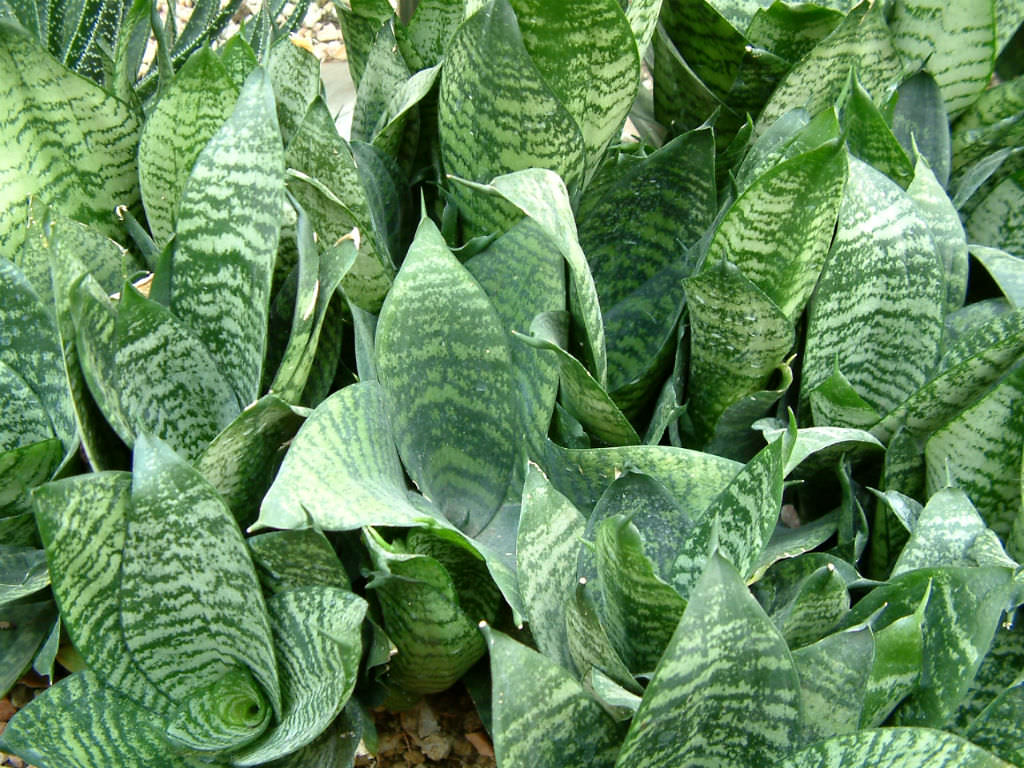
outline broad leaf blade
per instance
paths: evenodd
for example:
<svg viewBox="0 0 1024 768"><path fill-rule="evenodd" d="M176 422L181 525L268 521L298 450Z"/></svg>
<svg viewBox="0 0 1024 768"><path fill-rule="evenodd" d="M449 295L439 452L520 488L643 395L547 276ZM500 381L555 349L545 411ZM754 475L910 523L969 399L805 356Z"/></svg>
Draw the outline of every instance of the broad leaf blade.
<svg viewBox="0 0 1024 768"><path fill-rule="evenodd" d="M811 746L785 759L779 764L781 768L902 768L913 765L926 765L937 768L1009 768L1008 764L960 737L943 731L925 728L881 728L864 730L830 739Z"/></svg>

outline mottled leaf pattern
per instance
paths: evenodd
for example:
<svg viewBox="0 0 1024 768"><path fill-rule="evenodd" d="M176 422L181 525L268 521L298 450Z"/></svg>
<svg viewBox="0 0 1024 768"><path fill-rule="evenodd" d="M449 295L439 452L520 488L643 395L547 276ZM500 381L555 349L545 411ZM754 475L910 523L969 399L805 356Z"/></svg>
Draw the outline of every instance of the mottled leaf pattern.
<svg viewBox="0 0 1024 768"><path fill-rule="evenodd" d="M943 731L924 728L883 728L875 730L866 730L837 737L811 746L781 761L780 768L898 768L911 765L926 765L941 768L1008 768L1008 764L960 737Z"/></svg>

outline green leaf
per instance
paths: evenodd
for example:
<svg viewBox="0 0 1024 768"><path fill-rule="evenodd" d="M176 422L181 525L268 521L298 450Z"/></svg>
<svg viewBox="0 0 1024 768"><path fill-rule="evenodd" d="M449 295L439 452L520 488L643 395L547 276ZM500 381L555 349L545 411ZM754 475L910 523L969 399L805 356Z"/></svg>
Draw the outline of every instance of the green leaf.
<svg viewBox="0 0 1024 768"><path fill-rule="evenodd" d="M976 245L970 245L969 250L970 254L984 267L1003 293L1012 303L1017 308L1024 308L1024 260L999 249Z"/></svg>
<svg viewBox="0 0 1024 768"><path fill-rule="evenodd" d="M768 50L791 62L797 62L842 22L844 15L836 9L817 4L789 4L773 1L770 6L758 8L750 19L745 35L752 45Z"/></svg>
<svg viewBox="0 0 1024 768"><path fill-rule="evenodd" d="M46 640L50 633L57 615L52 600L42 602L24 602L0 606L0 621L6 622L7 628L0 633L0 692L5 696L25 673L29 671L39 648Z"/></svg>
<svg viewBox="0 0 1024 768"><path fill-rule="evenodd" d="M875 643L871 630L865 626L833 634L793 652L793 660L800 677L808 729L813 735L813 740L824 739L857 730L859 724L866 686L875 652Z"/></svg>
<svg viewBox="0 0 1024 768"><path fill-rule="evenodd" d="M930 598L930 590L927 590L916 609L910 614L897 619L880 630L874 631L875 645L875 654L865 692L860 727L874 727L883 723L898 703L919 684L923 663L924 639L922 628L925 610Z"/></svg>
<svg viewBox="0 0 1024 768"><path fill-rule="evenodd" d="M283 153L269 77L263 70L256 70L243 86L233 113L200 153L181 194L174 243L171 310L201 341L243 406L257 399L265 347L273 264L276 255L283 200Z"/></svg>
<svg viewBox="0 0 1024 768"><path fill-rule="evenodd" d="M367 606L366 601L348 591L329 586L309 586L285 590L269 598L267 603L281 679L282 711L280 719L262 738L231 757L232 764L243 766L258 765L287 755L307 745L324 731L341 711L355 687L362 650L361 627Z"/></svg>
<svg viewBox="0 0 1024 768"><path fill-rule="evenodd" d="M140 122L135 112L125 103L103 91L98 85L64 68L20 28L6 20L0 23L0 99L7 107L0 125L0 135L6 150L0 163L0 256L11 259L24 240L29 196L37 197L56 206L65 215L91 225L110 237L119 237L120 227L112 213L118 205L132 206L139 200L135 157ZM62 137L55 144L54 135Z"/></svg>
<svg viewBox="0 0 1024 768"><path fill-rule="evenodd" d="M1019 544L1010 545L1010 536L1015 527L1023 533L1020 480L1022 447L1024 443L1024 426L1019 423L1023 415L1018 404L1024 388L1024 368L1018 366L991 390L935 432L925 444L929 489L934 490L951 482L965 491L985 521L1008 546L1011 556L1020 556Z"/></svg>
<svg viewBox="0 0 1024 768"><path fill-rule="evenodd" d="M914 765L925 765L945 768L1008 768L1008 764L962 738L946 732L927 728L880 728L864 730L836 737L813 745L786 758L779 764L780 768L901 768Z"/></svg>
<svg viewBox="0 0 1024 768"><path fill-rule="evenodd" d="M203 48L188 59L146 119L139 138L139 185L151 233L158 244L166 244L174 233L178 206L187 180L200 153L221 127L231 114L238 96L238 91L222 61L209 49Z"/></svg>
<svg viewBox="0 0 1024 768"><path fill-rule="evenodd" d="M356 0L348 5L336 6L348 55L349 68L353 82L358 86L365 68L368 55L379 30L385 22L395 17L394 8L385 0Z"/></svg>
<svg viewBox="0 0 1024 768"><path fill-rule="evenodd" d="M642 62L648 49L658 21L659 12L662 4L662 0L630 0L626 9L626 16L636 41L639 58Z"/></svg>
<svg viewBox="0 0 1024 768"><path fill-rule="evenodd" d="M45 554L42 550L30 547L20 547L0 544L0 607L46 588L50 583Z"/></svg>
<svg viewBox="0 0 1024 768"><path fill-rule="evenodd" d="M351 130L351 136L355 140L371 143L393 116L391 109L394 95L412 75L398 47L395 31L391 25L384 25L377 33L372 47L369 52L364 72L358 84L356 101L354 106Z"/></svg>
<svg viewBox="0 0 1024 768"><path fill-rule="evenodd" d="M404 553L383 541L375 531L367 529L363 536L376 570L370 585L378 597L386 630L398 651L389 661L389 680L406 691L417 694L439 692L451 686L485 653L485 643L476 626L479 616L471 617L462 609L452 576L438 560L430 556Z"/></svg>
<svg viewBox="0 0 1024 768"><path fill-rule="evenodd" d="M829 563L821 567L791 586L789 597L771 613L771 617L791 648L798 648L819 641L834 624L850 609L850 598L845 581L834 566ZM857 721L856 716L853 720L854 727ZM778 595L775 600L782 602Z"/></svg>
<svg viewBox="0 0 1024 768"><path fill-rule="evenodd" d="M346 590L350 588L348 576L333 547L322 532L311 529L291 531L278 531L250 537L247 541L261 583L267 592L276 593L297 587L320 586Z"/></svg>
<svg viewBox="0 0 1024 768"><path fill-rule="evenodd" d="M243 407L223 368L186 324L177 319L166 307L143 296L127 282L117 310L113 367L101 375L118 377L107 385L116 387L114 396L131 432L121 437L130 445L142 432L157 435L191 460L196 459L213 439L234 420ZM99 387L108 383L100 380Z"/></svg>
<svg viewBox="0 0 1024 768"><path fill-rule="evenodd" d="M440 89L438 118L442 161L447 173L476 182L488 182L495 176L527 168L548 168L558 174L573 191L581 184L586 169L586 145L580 128L567 108L563 106L528 53L509 0L494 0L467 19L457 30L446 53L445 74ZM495 199L468 194L458 186L452 190L468 225L474 232L485 233L505 229L516 217L508 206ZM524 119L530 128L523 131Z"/></svg>
<svg viewBox="0 0 1024 768"><path fill-rule="evenodd" d="M68 677L36 698L13 718L0 738L0 748L19 755L43 768L102 768L114 761L124 768L197 768L225 763L207 763L169 750L159 721L154 721L153 714L110 686L95 671L89 670Z"/></svg>
<svg viewBox="0 0 1024 768"><path fill-rule="evenodd" d="M990 0L973 0L952 5L932 0L901 0L895 4L890 24L894 43L909 70L926 67L939 86L948 114L955 116L972 103L988 85L993 71L995 55L995 32L994 3Z"/></svg>
<svg viewBox="0 0 1024 768"><path fill-rule="evenodd" d="M829 106L840 93L852 67L867 92L882 101L902 77L903 67L883 15L882 5L863 2L851 10L835 30L817 45L784 77L766 105L757 121L756 130L759 135L769 125L792 108L803 107L812 115Z"/></svg>
<svg viewBox="0 0 1024 768"><path fill-rule="evenodd" d="M567 671L549 659L497 631L484 626L490 657L492 681L492 729L496 758L504 768L608 768L613 765L621 734L616 724ZM552 723L560 724L559 728L549 728Z"/></svg>
<svg viewBox="0 0 1024 768"><path fill-rule="evenodd" d="M413 72L433 66L441 62L451 38L466 14L466 3L461 0L423 0L416 5L415 14L407 26L396 25L395 33L403 55Z"/></svg>
<svg viewBox="0 0 1024 768"><path fill-rule="evenodd" d="M524 45L531 59L554 94L579 127L586 153L588 178L596 170L609 143L619 136L622 124L633 104L640 75L640 60L630 42L635 42L630 25L618 0L579 0L569 5L551 0L511 0Z"/></svg>
<svg viewBox="0 0 1024 768"><path fill-rule="evenodd" d="M404 473L392 438L379 387L375 382L363 382L343 388L321 403L298 431L276 477L261 506L260 516L253 529L268 527L290 529L314 526L327 530L353 530L366 525L393 526L413 526L427 516L408 501Z"/></svg>
<svg viewBox="0 0 1024 768"><path fill-rule="evenodd" d="M891 126L892 132L904 149L908 157L913 157L916 147L934 173L937 181L944 188L948 186L951 172L952 152L949 120L939 87L930 73L923 70L902 83L897 90L896 103L892 109Z"/></svg>
<svg viewBox="0 0 1024 768"><path fill-rule="evenodd" d="M618 514L603 520L597 529L595 542L597 569L604 598L602 616L609 638L629 669L637 673L649 672L655 668L673 634L687 604L674 588L660 578L651 560L646 554L642 535L629 519Z"/></svg>
<svg viewBox="0 0 1024 768"><path fill-rule="evenodd" d="M847 87L848 93L842 109L842 123L850 152L855 156L868 163L906 189L914 175L914 167L909 152L904 148L890 129L882 112L851 69Z"/></svg>
<svg viewBox="0 0 1024 768"><path fill-rule="evenodd" d="M928 225L920 218L911 199L896 184L858 160L851 158L849 179L840 212L838 230L809 309L801 399L827 379L837 365L856 393L870 406L883 415L900 404L924 384L938 356L945 288L940 264Z"/></svg>
<svg viewBox="0 0 1024 768"><path fill-rule="evenodd" d="M483 528L505 498L519 450L517 442L519 414L515 405L516 383L512 373L508 338L486 294L452 255L434 224L425 218L379 315L376 338L376 365L389 421L407 472L426 497L434 501L456 525L477 530Z"/></svg>
<svg viewBox="0 0 1024 768"><path fill-rule="evenodd" d="M282 137L286 145L290 142L313 101L318 98L320 90L320 60L308 50L294 42L291 37L282 37L271 48L267 62L267 72L272 83L277 109L277 115Z"/></svg>
<svg viewBox="0 0 1024 768"><path fill-rule="evenodd" d="M723 259L685 281L691 328L691 365L688 412L694 426L696 442L702 445L709 441L722 414L743 397L764 389L771 375L793 346L795 339L794 326L774 301L751 281L733 264Z"/></svg>
<svg viewBox="0 0 1024 768"><path fill-rule="evenodd" d="M694 761L709 765L767 765L775 762L802 740L803 716L799 678L785 641L748 591L738 571L716 552L711 556L688 601L687 608L655 672L619 753L616 766L669 766Z"/></svg>
<svg viewBox="0 0 1024 768"><path fill-rule="evenodd" d="M600 618L598 608L592 596L587 593L588 581L581 577L577 582L573 598L565 606L566 630L570 654L576 669L588 670L592 668L600 671L625 689L638 696L642 690L613 647Z"/></svg>
<svg viewBox="0 0 1024 768"><path fill-rule="evenodd" d="M780 163L756 179L729 208L711 240L706 263L712 266L724 259L735 264L743 275L774 301L783 314L792 321L798 317L811 294L828 251L847 173L846 155L841 145L829 143Z"/></svg>
<svg viewBox="0 0 1024 768"><path fill-rule="evenodd" d="M555 490L537 466L531 463L528 468L522 498L522 507L516 543L516 566L518 582L531 632L539 650L551 660L570 671L574 671L568 643L565 617L566 607L576 583L576 562L585 529L585 519L569 500Z"/></svg>
<svg viewBox="0 0 1024 768"><path fill-rule="evenodd" d="M166 737L170 746L181 751L195 751L206 756L247 746L264 732L271 718L271 713L257 683L247 669L236 666L211 684L196 690L172 711L166 730Z"/></svg>
<svg viewBox="0 0 1024 768"><path fill-rule="evenodd" d="M971 212L966 221L966 230L970 241L983 243L1006 250L1013 253L1024 252L1023 222L1020 213L1020 202L1024 194L1023 172L1018 171L1013 175L1001 180L979 203Z"/></svg>

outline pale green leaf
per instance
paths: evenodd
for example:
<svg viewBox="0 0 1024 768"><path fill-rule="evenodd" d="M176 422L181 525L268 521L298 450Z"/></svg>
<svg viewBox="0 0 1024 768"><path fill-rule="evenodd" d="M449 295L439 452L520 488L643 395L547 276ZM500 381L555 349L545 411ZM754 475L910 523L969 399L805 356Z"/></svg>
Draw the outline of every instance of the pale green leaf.
<svg viewBox="0 0 1024 768"><path fill-rule="evenodd" d="M283 36L271 47L267 61L267 70L272 86L277 107L276 111L282 137L286 145L290 142L313 101L318 98L320 91L320 61L313 53L297 43L289 36Z"/></svg>
<svg viewBox="0 0 1024 768"><path fill-rule="evenodd" d="M862 627L833 634L793 652L793 660L800 677L807 724L813 740L824 739L857 730L859 724L866 686L875 652L875 643L870 628Z"/></svg>
<svg viewBox="0 0 1024 768"><path fill-rule="evenodd" d="M315 586L334 587L345 590L350 588L348 576L333 547L322 532L312 529L272 532L248 538L247 542L262 585L266 591L273 593L297 587Z"/></svg>
<svg viewBox="0 0 1024 768"><path fill-rule="evenodd" d="M937 768L1009 768L1009 764L958 736L943 731L926 728L882 728L864 730L836 737L813 745L788 757L778 764L782 768L902 768L921 765Z"/></svg>
<svg viewBox="0 0 1024 768"><path fill-rule="evenodd" d="M983 265L1003 293L1012 303L1016 308L1024 308L1024 259L995 248L991 248L979 245L970 245L969 250L970 254Z"/></svg>

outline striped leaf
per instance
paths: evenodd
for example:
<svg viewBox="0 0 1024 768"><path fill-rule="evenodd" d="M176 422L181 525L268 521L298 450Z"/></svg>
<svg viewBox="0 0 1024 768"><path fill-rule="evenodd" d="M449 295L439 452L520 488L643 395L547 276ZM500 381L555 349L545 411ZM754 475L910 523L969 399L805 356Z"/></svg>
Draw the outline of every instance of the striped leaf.
<svg viewBox="0 0 1024 768"><path fill-rule="evenodd" d="M968 262L966 237L958 214L924 157L919 155L916 161L913 180L906 190L916 204L919 213L931 229L934 241L942 261L946 291L944 306L946 314L963 306L967 291L968 271Z"/></svg>
<svg viewBox="0 0 1024 768"><path fill-rule="evenodd" d="M266 395L247 408L206 446L195 462L195 467L211 485L217 489L238 521L251 521L271 483L279 461L279 450L293 438L303 422L302 416L293 408L273 395Z"/></svg>
<svg viewBox="0 0 1024 768"><path fill-rule="evenodd" d="M859 429L835 427L812 427L798 429L784 465L783 476L788 476L812 456L816 456L819 461L824 457L824 463L832 463L831 459L838 458L844 454L852 454L860 448L879 449L885 447L870 433ZM787 429L763 429L764 440L772 442L786 437Z"/></svg>
<svg viewBox="0 0 1024 768"><path fill-rule="evenodd" d="M815 285L829 247L847 173L846 155L839 144L829 142L816 149L783 162L757 178L730 207L711 241L706 263L714 264L723 259L735 264L742 274L772 299L786 317L792 321L801 313Z"/></svg>
<svg viewBox="0 0 1024 768"><path fill-rule="evenodd" d="M271 718L270 710L256 682L249 671L241 667L235 667L211 684L195 691L172 711L166 730L166 738L171 747L181 751L196 751L205 757L246 746L259 737L266 729Z"/></svg>
<svg viewBox="0 0 1024 768"><path fill-rule="evenodd" d="M243 406L257 399L265 348L272 270L277 249L283 193L283 153L269 77L263 70L256 70L244 84L232 115L202 150L182 191L175 231L170 310L201 340Z"/></svg>
<svg viewBox="0 0 1024 768"><path fill-rule="evenodd" d="M138 156L140 189L151 234L158 244L166 244L174 233L178 206L187 180L200 153L230 116L238 96L238 91L221 60L210 49L204 48L189 58L147 118L140 134Z"/></svg>
<svg viewBox="0 0 1024 768"><path fill-rule="evenodd" d="M909 71L926 67L939 86L948 114L955 116L972 103L987 86L992 75L996 52L994 3L990 0L974 0L951 5L933 0L899 0L895 5L890 23L894 43Z"/></svg>
<svg viewBox="0 0 1024 768"><path fill-rule="evenodd" d="M568 334L559 332L567 329L565 313L549 313L537 317L532 326L533 336L512 333L518 341L534 349L550 351L559 365L561 402L567 413L579 422L588 433L601 442L610 445L636 445L642 441L629 421L605 390L577 359L563 349L554 339Z"/></svg>
<svg viewBox="0 0 1024 768"><path fill-rule="evenodd" d="M865 691L875 654L875 642L871 631L867 626L833 634L793 652L793 660L800 677L807 726L813 740L824 739L857 730L860 720Z"/></svg>
<svg viewBox="0 0 1024 768"><path fill-rule="evenodd" d="M753 283L734 264L722 259L685 282L690 319L691 339L688 415L693 423L696 444L704 445L711 439L722 414L743 397L764 389L770 377L795 343L794 326L771 297Z"/></svg>
<svg viewBox="0 0 1024 768"><path fill-rule="evenodd" d="M842 109L842 123L850 152L886 175L905 189L914 176L914 168L909 151L904 148L890 129L885 116L861 84L852 68L847 86L848 94Z"/></svg>
<svg viewBox="0 0 1024 768"><path fill-rule="evenodd" d="M998 150L1017 146L1023 129L1020 112L1024 109L1024 82L1016 79L1000 83L982 93L978 98L957 120L952 130L953 162L954 177L958 176L965 180L968 168Z"/></svg>
<svg viewBox="0 0 1024 768"><path fill-rule="evenodd" d="M638 674L649 672L656 667L686 607L686 602L674 588L660 578L651 560L645 553L644 541L636 526L625 516L615 515L604 520L597 528L595 546L597 567L603 598L602 619L610 640L629 669Z"/></svg>
<svg viewBox="0 0 1024 768"><path fill-rule="evenodd" d="M130 284L126 283L117 311L113 368L100 374L118 379L97 382L117 388L114 396L131 432L122 436L130 446L142 432L157 435L191 460L197 458L211 441L234 420L243 407L223 368L186 324L178 319L164 306L143 296Z"/></svg>
<svg viewBox="0 0 1024 768"><path fill-rule="evenodd" d="M407 472L428 499L433 500L455 524L479 531L503 502L518 454L519 415L515 402L517 386L512 374L508 338L486 294L452 255L435 225L425 218L380 313L377 326L375 359L388 419Z"/></svg>
<svg viewBox="0 0 1024 768"><path fill-rule="evenodd" d="M896 102L892 109L891 124L892 132L902 146L909 157L914 156L914 145L927 162L942 188L948 187L951 170L952 154L950 125L941 93L933 77L926 71L922 71L902 83L898 88Z"/></svg>
<svg viewBox="0 0 1024 768"><path fill-rule="evenodd" d="M715 552L692 592L685 611L647 689L618 756L616 766L735 765L770 765L802 741L803 713L799 678L785 641L746 588L738 571Z"/></svg>
<svg viewBox="0 0 1024 768"><path fill-rule="evenodd" d="M893 182L854 158L850 158L850 174L840 212L838 230L809 309L801 399L826 380L837 366L857 394L871 407L884 414L898 406L926 382L928 373L937 360L945 292L942 270L927 223L918 215L911 199Z"/></svg>
<svg viewBox="0 0 1024 768"><path fill-rule="evenodd" d="M46 565L45 553L41 550L30 547L20 547L0 544L0 607L47 588L50 581Z"/></svg>
<svg viewBox="0 0 1024 768"><path fill-rule="evenodd" d="M1021 454L1024 443L1024 425L1019 424L1023 414L1018 406L1024 385L1024 369L1018 366L991 390L935 432L928 440L925 447L929 490L940 488L951 482L965 491L987 524L1006 544L1011 556L1018 557L1022 554L1019 542L1010 540L1015 529L1018 537L1024 533L1024 512L1021 505Z"/></svg>
<svg viewBox="0 0 1024 768"><path fill-rule="evenodd" d="M941 768L1009 768L1009 764L958 736L943 731L926 728L880 728L864 730L840 736L818 743L787 757L779 764L780 768L901 768L905 766L926 765Z"/></svg>
<svg viewBox="0 0 1024 768"><path fill-rule="evenodd" d="M164 444L147 436L139 436L135 450L130 503L127 510L117 607L125 644L131 657L158 690L181 705L202 694L206 686L239 668L248 670L259 685L261 706L266 696L274 713L281 712L279 684L266 609L248 551L232 515L214 488ZM166 611L165 605L184 606L176 611Z"/></svg>
<svg viewBox="0 0 1024 768"><path fill-rule="evenodd" d="M608 144L619 136L622 124L633 104L640 76L640 58L634 55L633 32L618 0L580 0L569 5L553 0L510 0L528 54L555 95L579 127L586 154L588 178L596 171Z"/></svg>
<svg viewBox="0 0 1024 768"><path fill-rule="evenodd" d="M567 671L549 659L486 625L482 627L489 651L492 681L492 728L496 761L505 768L609 768L614 764L621 733L616 724Z"/></svg>
<svg viewBox="0 0 1024 768"><path fill-rule="evenodd" d="M999 249L976 245L970 245L969 250L970 254L981 264L996 283L1002 292L1016 308L1024 308L1024 259L1010 254Z"/></svg>
<svg viewBox="0 0 1024 768"><path fill-rule="evenodd" d="M494 0L466 20L457 30L446 53L445 72L440 89L438 120L442 161L447 173L476 182L488 182L495 176L527 168L549 168L560 176L573 191L582 183L586 165L586 145L581 130L566 107L562 105L527 51L510 0ZM499 200L472 194L459 186L452 190L465 220L472 231L485 233L506 228L516 217L513 211ZM529 129L523 131L524 119L528 121Z"/></svg>
<svg viewBox="0 0 1024 768"><path fill-rule="evenodd" d="M687 600L693 600L691 593L705 567L712 548L717 547L735 563L735 568L745 575L752 571L770 538L777 521L782 500L783 472L795 436L793 428L790 434L762 449L711 502L697 521L696 528L676 558L672 568L672 584Z"/></svg>
<svg viewBox="0 0 1024 768"><path fill-rule="evenodd" d="M290 37L282 37L272 46L267 62L267 71L272 84L277 108L277 115L282 137L286 145L290 142L313 101L318 98L321 84L319 59Z"/></svg>
<svg viewBox="0 0 1024 768"><path fill-rule="evenodd" d="M867 92L877 100L883 100L902 78L903 68L884 18L882 5L863 2L851 10L835 30L817 45L784 77L764 108L756 124L758 134L782 115L794 108L805 108L812 116L828 107L840 93L852 67Z"/></svg>
<svg viewBox="0 0 1024 768"><path fill-rule="evenodd" d="M1014 253L1024 252L1024 224L1020 212L1020 202L1024 197L1024 173L1018 172L1002 180L987 194L971 212L966 221L966 228L969 240L987 244Z"/></svg>
<svg viewBox="0 0 1024 768"><path fill-rule="evenodd" d="M324 401L307 419L294 438L273 484L263 500L255 529L267 527L291 529L315 526L325 530L353 530L366 525L411 526L424 516L407 498L406 481L385 414L378 385L373 382L364 382L343 388Z"/></svg>
<svg viewBox="0 0 1024 768"><path fill-rule="evenodd" d="M649 47L657 25L662 0L630 0L625 10L627 18L636 41L639 59L642 62Z"/></svg>
<svg viewBox="0 0 1024 768"><path fill-rule="evenodd" d="M315 586L332 587L342 590L350 589L349 578L333 547L322 532L312 529L272 532L248 538L247 543L264 590L270 593L276 593L295 588Z"/></svg>
<svg viewBox="0 0 1024 768"><path fill-rule="evenodd" d="M231 763L242 766L258 765L286 756L307 745L323 732L340 713L355 687L362 650L361 629L367 606L366 601L350 592L329 586L306 586L282 591L269 598L267 602L281 682L282 710L279 721L253 744L231 755Z"/></svg>
<svg viewBox="0 0 1024 768"><path fill-rule="evenodd" d="M406 26L400 25L396 26L395 33L404 58L412 71L418 71L435 65L441 62L451 37L466 15L466 3L462 0L424 0L417 4L414 16Z"/></svg>
<svg viewBox="0 0 1024 768"><path fill-rule="evenodd" d="M538 467L531 463L527 470L516 544L516 566L519 586L531 632L539 650L550 659L570 672L574 671L566 630L566 606L575 587L577 555L585 529L585 520L578 510L564 496L554 489Z"/></svg>
<svg viewBox="0 0 1024 768"><path fill-rule="evenodd" d="M909 539L892 569L890 579L915 569L945 566L962 567L1000 566L1015 569L1018 564L1007 556L997 536L985 523L964 492L955 488L948 487L940 490L931 497L918 518Z"/></svg>
<svg viewBox="0 0 1024 768"><path fill-rule="evenodd" d="M36 698L9 723L0 737L0 749L20 756L43 768L102 768L114 762L124 768L199 768L203 766L225 766L224 762L209 763L169 750L160 725L151 712L140 706L108 684L92 669L68 677Z"/></svg>
<svg viewBox="0 0 1024 768"><path fill-rule="evenodd" d="M0 25L0 99L7 107L0 125L0 136L6 150L0 165L0 256L11 259L24 240L29 195L55 205L63 214L93 226L111 238L120 236L120 225L112 215L117 205L133 206L138 200L136 157L139 120L133 109L85 78L66 69L16 25L4 20ZM63 137L54 144L54 136Z"/></svg>
<svg viewBox="0 0 1024 768"><path fill-rule="evenodd" d="M385 628L398 652L389 661L388 681L415 695L442 691L454 684L486 652L485 644L474 619L462 610L452 577L439 561L426 555L404 554L398 546L387 544L373 529L367 529L363 535L375 569L370 586L378 597Z"/></svg>
<svg viewBox="0 0 1024 768"><path fill-rule="evenodd" d="M573 598L565 607L566 630L570 654L576 669L596 669L636 696L643 691L612 645L600 617L598 607L587 589L588 583L584 577L577 582Z"/></svg>
<svg viewBox="0 0 1024 768"><path fill-rule="evenodd" d="M920 681L923 662L924 639L922 629L924 613L931 594L928 590L913 613L897 619L880 630L874 630L875 650L870 676L865 689L860 725L864 727L875 727L882 724L902 699L914 690Z"/></svg>
<svg viewBox="0 0 1024 768"><path fill-rule="evenodd" d="M108 684L130 699L154 711L167 713L171 703L149 680L122 640L119 579L125 549L132 476L122 472L102 472L78 476L43 485L33 494L33 503L41 538L45 546L54 595L70 639L89 667Z"/></svg>
<svg viewBox="0 0 1024 768"><path fill-rule="evenodd" d="M787 600L772 611L771 617L791 648L798 648L820 642L830 628L850 609L850 597L845 581L832 564L826 564L791 586L791 592ZM850 727L855 727L860 713L858 709Z"/></svg>
<svg viewBox="0 0 1024 768"><path fill-rule="evenodd" d="M769 6L757 8L746 26L745 35L752 45L768 50L790 62L797 62L842 22L844 15L834 8L799 4L790 5L773 3Z"/></svg>
<svg viewBox="0 0 1024 768"><path fill-rule="evenodd" d="M740 463L710 454L666 446L631 446L612 448L578 449L563 449L550 442L542 467L554 487L566 496L581 511L591 510L608 487L627 470L648 475L663 485L681 509L695 519L744 467Z"/></svg>
<svg viewBox="0 0 1024 768"><path fill-rule="evenodd" d="M391 25L384 25L378 32L367 57L366 66L357 88L357 96L353 111L351 135L354 140L371 143L394 115L391 111L393 97L409 79L412 73L398 48L395 31Z"/></svg>
<svg viewBox="0 0 1024 768"><path fill-rule="evenodd" d="M741 192L762 175L781 163L817 148L831 140L839 138L841 130L838 115L834 107L829 107L812 116L803 109L794 109L784 114L765 128L764 132L756 138L734 172L737 190Z"/></svg>
<svg viewBox="0 0 1024 768"><path fill-rule="evenodd" d="M795 557L818 548L836 532L837 524L836 516L830 514L792 529L778 525L761 553L748 581L750 583L758 583L769 568L779 561Z"/></svg>
<svg viewBox="0 0 1024 768"><path fill-rule="evenodd" d="M360 83L369 53L378 32L385 22L395 17L394 8L385 0L356 0L347 6L340 6L337 11L348 53L349 70L354 84Z"/></svg>
<svg viewBox="0 0 1024 768"><path fill-rule="evenodd" d="M714 2L689 2L685 0L669 0L662 5L661 22L670 38L697 78L704 83L718 96L723 98L729 93L738 74L747 41L731 20L717 10Z"/></svg>

